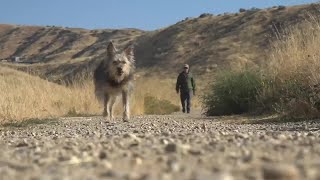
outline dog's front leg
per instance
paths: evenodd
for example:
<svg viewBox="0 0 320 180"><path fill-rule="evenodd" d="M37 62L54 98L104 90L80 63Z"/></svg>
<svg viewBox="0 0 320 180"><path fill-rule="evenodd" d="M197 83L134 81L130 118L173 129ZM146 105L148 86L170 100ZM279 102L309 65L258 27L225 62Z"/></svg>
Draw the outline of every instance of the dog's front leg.
<svg viewBox="0 0 320 180"><path fill-rule="evenodd" d="M110 102L109 106L110 110L109 109L110 115L110 120L113 120L114 116L113 118L113 107L115 103L116 99L115 97L110 97Z"/></svg>
<svg viewBox="0 0 320 180"><path fill-rule="evenodd" d="M123 115L123 121L129 121L130 115L129 99L129 93L127 91L123 91L122 93L123 105L124 110Z"/></svg>
<svg viewBox="0 0 320 180"><path fill-rule="evenodd" d="M110 97L108 94L105 94L104 97L104 109L103 116L109 118L110 113L109 109L109 105Z"/></svg>

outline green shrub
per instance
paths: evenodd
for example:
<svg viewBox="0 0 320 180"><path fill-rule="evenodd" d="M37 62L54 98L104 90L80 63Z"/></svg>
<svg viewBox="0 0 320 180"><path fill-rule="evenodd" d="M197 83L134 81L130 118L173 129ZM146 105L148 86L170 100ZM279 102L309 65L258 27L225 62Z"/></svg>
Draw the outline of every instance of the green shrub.
<svg viewBox="0 0 320 180"><path fill-rule="evenodd" d="M214 115L222 115L239 114L249 112L257 102L257 97L263 86L263 80L259 74L253 71L245 70L246 71L239 72L227 71L221 72L217 75L216 82L211 86L209 94L202 96L202 101L204 113L209 116Z"/></svg>
<svg viewBox="0 0 320 180"><path fill-rule="evenodd" d="M267 75L263 76L258 72L245 70L247 71L237 72L225 71L218 74L215 83L210 87L210 92L202 97L202 103L205 114L209 116L218 115L225 115L238 114L250 112L255 112L264 113L275 112L287 118L301 119L311 119L320 117L320 85L316 85L312 86L298 77L294 76L290 77L283 81L273 80Z"/></svg>
<svg viewBox="0 0 320 180"><path fill-rule="evenodd" d="M170 114L174 112L176 112L180 110L179 106L173 104L169 101L167 100L163 100L156 98L148 95L144 97L144 108L145 114L159 114L161 115L166 114Z"/></svg>

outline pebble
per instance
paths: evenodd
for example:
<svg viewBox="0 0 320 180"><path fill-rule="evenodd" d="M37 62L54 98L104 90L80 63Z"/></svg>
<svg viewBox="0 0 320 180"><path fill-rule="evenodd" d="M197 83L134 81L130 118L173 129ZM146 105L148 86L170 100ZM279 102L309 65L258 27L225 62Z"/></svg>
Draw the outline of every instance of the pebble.
<svg viewBox="0 0 320 180"><path fill-rule="evenodd" d="M296 167L289 165L268 164L267 164L265 165L264 165L262 169L263 175L264 180L299 180L301 179L300 176L298 169Z"/></svg>
<svg viewBox="0 0 320 180"><path fill-rule="evenodd" d="M102 159L100 160L105 159L107 158L107 153L105 151L101 151L99 154L99 159Z"/></svg>
<svg viewBox="0 0 320 180"><path fill-rule="evenodd" d="M167 144L165 147L165 151L168 153L173 153L177 152L177 145L173 143L169 143L171 144Z"/></svg>
<svg viewBox="0 0 320 180"><path fill-rule="evenodd" d="M202 155L203 153L203 151L199 149L190 149L189 152L191 155Z"/></svg>
<svg viewBox="0 0 320 180"><path fill-rule="evenodd" d="M175 160L171 160L171 159L167 161L167 166L168 164L169 171L176 172L178 172L180 170L180 166L178 162Z"/></svg>
<svg viewBox="0 0 320 180"><path fill-rule="evenodd" d="M16 147L23 147L28 146L27 140L25 138L24 140L17 143Z"/></svg>

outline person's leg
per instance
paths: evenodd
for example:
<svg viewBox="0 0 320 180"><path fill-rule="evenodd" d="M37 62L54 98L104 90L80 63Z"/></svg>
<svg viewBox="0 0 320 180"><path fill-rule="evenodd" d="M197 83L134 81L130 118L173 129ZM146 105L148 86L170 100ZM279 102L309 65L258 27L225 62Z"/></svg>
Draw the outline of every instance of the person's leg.
<svg viewBox="0 0 320 180"><path fill-rule="evenodd" d="M185 113L185 106L186 96L184 92L180 92L180 96L182 108L182 112Z"/></svg>
<svg viewBox="0 0 320 180"><path fill-rule="evenodd" d="M189 91L186 98L187 102L187 113L190 113L191 107L191 101L193 93L192 91Z"/></svg>

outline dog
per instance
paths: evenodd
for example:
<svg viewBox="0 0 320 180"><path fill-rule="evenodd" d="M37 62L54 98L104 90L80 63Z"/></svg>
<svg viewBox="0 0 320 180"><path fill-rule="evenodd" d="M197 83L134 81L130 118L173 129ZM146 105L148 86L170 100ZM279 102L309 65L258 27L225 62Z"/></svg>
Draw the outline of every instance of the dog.
<svg viewBox="0 0 320 180"><path fill-rule="evenodd" d="M131 45L126 48L122 51L118 51L114 46L113 42L109 42L107 49L107 57L104 59L102 61L94 71L94 80L95 92L96 96L100 102L103 102L104 106L103 116L108 119L113 120L113 107L118 96L122 95L123 109L124 107L123 115L123 119L125 122L130 120L130 112L129 99L133 89L133 83L135 68L135 61L134 57L133 46Z"/></svg>

